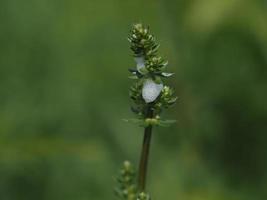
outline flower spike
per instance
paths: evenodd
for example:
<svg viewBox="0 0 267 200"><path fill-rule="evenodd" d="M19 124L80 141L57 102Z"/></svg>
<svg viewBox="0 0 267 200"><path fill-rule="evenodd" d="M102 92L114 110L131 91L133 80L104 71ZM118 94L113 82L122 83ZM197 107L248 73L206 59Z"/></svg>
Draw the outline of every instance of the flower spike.
<svg viewBox="0 0 267 200"><path fill-rule="evenodd" d="M175 103L176 99L173 95L173 90L171 89L163 83L162 78L166 78L171 77L174 73L169 73L165 71L168 64L168 62L158 55L158 49L160 45L157 43L155 38L150 32L149 28L139 23L133 25L132 29L128 38L130 45L130 49L133 51L134 59L136 63L136 69L128 69L132 74L131 78L136 80L136 83L131 87L130 92L130 96L133 101L135 105L132 106L134 113L138 113L138 119L146 121L147 115L146 117L148 108L153 110L153 115L149 118L154 118L155 116L160 114L164 108L167 108ZM165 123L155 123L155 125L161 125Z"/></svg>

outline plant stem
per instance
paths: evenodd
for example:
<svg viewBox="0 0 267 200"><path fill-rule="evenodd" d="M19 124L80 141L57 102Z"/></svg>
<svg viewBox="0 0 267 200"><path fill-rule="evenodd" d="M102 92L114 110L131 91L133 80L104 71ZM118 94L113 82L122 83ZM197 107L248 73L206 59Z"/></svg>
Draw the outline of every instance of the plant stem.
<svg viewBox="0 0 267 200"><path fill-rule="evenodd" d="M152 133L152 126L150 125L144 129L144 136L141 155L139 166L139 172L138 183L139 189L141 192L145 191L146 182L147 170L149 155L150 144ZM152 118L153 116L153 111L149 105L148 107L146 117L148 118Z"/></svg>

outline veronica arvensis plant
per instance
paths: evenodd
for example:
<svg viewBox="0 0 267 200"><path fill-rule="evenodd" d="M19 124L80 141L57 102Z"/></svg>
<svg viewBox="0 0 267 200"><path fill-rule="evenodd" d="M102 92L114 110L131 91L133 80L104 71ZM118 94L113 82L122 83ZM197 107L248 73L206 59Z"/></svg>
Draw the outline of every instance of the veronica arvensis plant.
<svg viewBox="0 0 267 200"><path fill-rule="evenodd" d="M174 74L165 72L168 62L158 55L158 51L159 45L156 41L154 36L150 33L149 28L144 26L141 24L134 24L128 38L130 43L130 47L133 52L134 59L136 63L136 68L128 70L131 72L130 78L136 80L130 90L130 97L133 101L133 104L130 109L137 115L137 119L131 119L127 121L136 123L144 128L144 136L139 167L138 175L136 183L134 170L129 162L125 162L120 174L117 180L120 186L116 190L118 195L121 199L132 200L148 200L151 198L145 193L147 169L152 131L153 126L167 126L171 123L175 122L175 120L165 120L161 119L160 115L163 109L167 108L175 103L177 98L173 96L173 90L162 81ZM129 168L132 170L131 173L125 173ZM126 182L121 180L127 180Z"/></svg>

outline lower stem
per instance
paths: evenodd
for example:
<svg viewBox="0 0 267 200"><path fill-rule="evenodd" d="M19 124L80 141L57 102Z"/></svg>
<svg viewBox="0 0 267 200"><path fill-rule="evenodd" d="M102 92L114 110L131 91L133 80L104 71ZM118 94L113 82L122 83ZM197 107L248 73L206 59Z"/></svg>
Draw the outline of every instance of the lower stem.
<svg viewBox="0 0 267 200"><path fill-rule="evenodd" d="M149 156L150 143L152 135L152 126L150 125L144 129L144 136L141 155L139 166L139 172L138 183L139 189L141 192L145 191L146 181L147 172L147 168L148 164ZM146 118L152 118L153 116L153 111L150 106L149 108L148 106L147 114Z"/></svg>

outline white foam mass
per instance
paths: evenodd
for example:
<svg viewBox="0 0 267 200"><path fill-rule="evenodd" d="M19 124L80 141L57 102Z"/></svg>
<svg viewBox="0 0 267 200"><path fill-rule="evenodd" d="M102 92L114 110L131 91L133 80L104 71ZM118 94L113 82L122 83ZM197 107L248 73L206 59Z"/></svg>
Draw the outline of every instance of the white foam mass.
<svg viewBox="0 0 267 200"><path fill-rule="evenodd" d="M139 57L135 57L134 59L137 65L138 66L136 66L138 71L140 72L141 69L145 67L145 60L143 56Z"/></svg>
<svg viewBox="0 0 267 200"><path fill-rule="evenodd" d="M163 88L163 84L158 84L153 81L154 80L148 79L144 82L142 90L142 96L146 103L150 103L156 100L156 99L160 94Z"/></svg>

